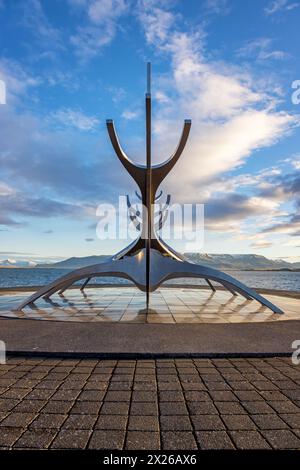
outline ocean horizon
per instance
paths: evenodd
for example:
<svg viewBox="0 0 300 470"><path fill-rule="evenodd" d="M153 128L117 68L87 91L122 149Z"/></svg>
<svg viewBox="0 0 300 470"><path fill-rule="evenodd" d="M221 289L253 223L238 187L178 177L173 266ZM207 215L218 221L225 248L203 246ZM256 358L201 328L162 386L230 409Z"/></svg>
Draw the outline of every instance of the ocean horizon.
<svg viewBox="0 0 300 470"><path fill-rule="evenodd" d="M230 270L223 270L250 287L256 288L294 291L300 291L300 272L292 271L252 271ZM43 268L0 268L0 288L34 287L45 285L57 279L61 276L71 271L71 269ZM101 284L105 283L118 284L131 284L127 280L120 278L101 277L92 279L92 283ZM206 285L205 280L190 278L185 279L181 278L173 281L169 281L165 284L185 284Z"/></svg>

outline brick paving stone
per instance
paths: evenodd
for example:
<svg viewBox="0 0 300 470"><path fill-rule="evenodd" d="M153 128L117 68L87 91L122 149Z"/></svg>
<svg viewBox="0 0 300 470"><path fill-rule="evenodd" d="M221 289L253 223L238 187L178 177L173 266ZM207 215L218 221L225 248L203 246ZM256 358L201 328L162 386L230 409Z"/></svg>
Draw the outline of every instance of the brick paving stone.
<svg viewBox="0 0 300 470"><path fill-rule="evenodd" d="M104 402L101 408L101 414L118 415L126 415L128 414L129 406L129 402Z"/></svg>
<svg viewBox="0 0 300 470"><path fill-rule="evenodd" d="M159 382L158 387L159 391L181 391L181 386L179 382ZM135 384L134 387L135 390L138 384ZM184 385L183 383L183 388L185 388ZM191 384L186 384L189 385L193 385Z"/></svg>
<svg viewBox="0 0 300 470"><path fill-rule="evenodd" d="M131 393L132 392L126 391L108 391L106 394L105 398L105 402L126 402L130 401Z"/></svg>
<svg viewBox="0 0 300 470"><path fill-rule="evenodd" d="M0 424L0 431L1 433L1 428L2 426L7 427L25 427L35 418L36 414L34 413L29 413L11 412Z"/></svg>
<svg viewBox="0 0 300 470"><path fill-rule="evenodd" d="M186 400L191 402L206 401L211 401L211 399L209 393L205 391L185 391L184 395Z"/></svg>
<svg viewBox="0 0 300 470"><path fill-rule="evenodd" d="M235 394L241 402L242 401L264 401L264 398L257 392L253 390L247 390L249 391L241 390L237 390L236 389Z"/></svg>
<svg viewBox="0 0 300 470"><path fill-rule="evenodd" d="M225 428L224 424L218 415L192 415L191 419L193 426L196 431L211 431L224 430Z"/></svg>
<svg viewBox="0 0 300 470"><path fill-rule="evenodd" d="M102 402L90 401L77 401L71 409L70 412L72 414L97 414L102 406ZM67 411L68 411L72 405L72 402L64 402L69 404ZM49 402L49 408L51 411L51 402ZM47 410L45 408L43 411Z"/></svg>
<svg viewBox="0 0 300 470"><path fill-rule="evenodd" d="M86 446L92 432L91 430L75 429L69 430L65 429L61 429L55 438L51 445L51 449L84 449Z"/></svg>
<svg viewBox="0 0 300 470"><path fill-rule="evenodd" d="M154 391L133 391L132 396L132 400L136 402L152 402L156 401L157 397L157 395L156 391L152 390Z"/></svg>
<svg viewBox="0 0 300 470"><path fill-rule="evenodd" d="M56 430L36 429L31 430L26 430L24 434L20 437L13 447L16 448L27 448L44 449L48 448L50 444L57 432Z"/></svg>
<svg viewBox="0 0 300 470"><path fill-rule="evenodd" d="M130 414L135 415L145 416L150 415L158 415L158 407L157 402L142 402L144 403L138 402L131 402Z"/></svg>
<svg viewBox="0 0 300 470"><path fill-rule="evenodd" d="M1 397L0 404L0 411L3 412L8 412L12 410L20 401L19 399L2 399Z"/></svg>
<svg viewBox="0 0 300 470"><path fill-rule="evenodd" d="M61 414L52 414L42 413L38 415L38 416L30 425L30 429L59 429L67 417L67 415Z"/></svg>
<svg viewBox="0 0 300 470"><path fill-rule="evenodd" d="M188 410L191 415L195 415L199 414L203 415L204 414L218 414L218 412L213 402L206 401L204 402L198 402L192 403L194 402L188 402Z"/></svg>
<svg viewBox="0 0 300 470"><path fill-rule="evenodd" d="M256 427L254 423L250 418L250 417L244 414L242 415L222 415L222 418L226 426L229 430L251 430L256 429Z"/></svg>
<svg viewBox="0 0 300 470"><path fill-rule="evenodd" d="M162 450L192 450L197 449L197 444L194 437L192 432L186 431L187 432L179 431L163 431L162 434Z"/></svg>
<svg viewBox="0 0 300 470"><path fill-rule="evenodd" d="M95 429L110 430L126 430L127 423L128 419L128 415L110 415L100 414L95 426ZM149 417L141 417L145 419Z"/></svg>
<svg viewBox="0 0 300 470"><path fill-rule="evenodd" d="M74 403L69 401L55 400L51 400L47 402L47 404L43 407L42 412L44 413L48 413L61 414L68 413L68 412L71 408L73 404Z"/></svg>
<svg viewBox="0 0 300 470"><path fill-rule="evenodd" d="M238 449L270 449L270 447L266 440L264 439L258 431L244 431L238 430L240 431L230 431L230 435Z"/></svg>
<svg viewBox="0 0 300 470"><path fill-rule="evenodd" d="M167 402L160 402L159 407L161 415L184 415L188 414L188 411L186 406L184 402L177 402L175 407L173 403Z"/></svg>
<svg viewBox="0 0 300 470"><path fill-rule="evenodd" d="M10 389L9 389L3 393L1 395L1 401L3 398L10 399L20 399L20 400L26 396L29 392L30 391L26 388L12 388Z"/></svg>
<svg viewBox="0 0 300 470"><path fill-rule="evenodd" d="M299 388L295 390L282 390L282 392L284 395L285 396L292 400L300 400L300 385Z"/></svg>
<svg viewBox="0 0 300 470"><path fill-rule="evenodd" d="M53 390L57 389L61 384L62 386L62 382L58 381L53 381L43 380L43 381L36 385L36 389L46 389Z"/></svg>
<svg viewBox="0 0 300 470"><path fill-rule="evenodd" d="M228 434L224 431L197 431L196 434L197 441L200 449L214 450L223 449L234 449L234 446Z"/></svg>
<svg viewBox="0 0 300 470"><path fill-rule="evenodd" d="M11 428L13 427L9 427L7 428L3 427L1 428L0 437L0 446L3 447L11 447L22 434L25 430L21 427L17 428L18 427Z"/></svg>
<svg viewBox="0 0 300 470"><path fill-rule="evenodd" d="M280 414L280 416L291 428L300 429L300 413L296 414Z"/></svg>
<svg viewBox="0 0 300 470"><path fill-rule="evenodd" d="M128 391L132 389L132 384L129 382L112 382L109 386L109 391Z"/></svg>
<svg viewBox="0 0 300 470"><path fill-rule="evenodd" d="M288 427L286 423L277 415L271 414L265 414L263 415L251 415L252 420L253 420L258 427L263 430L284 429ZM291 415L286 415L289 416L293 416Z"/></svg>
<svg viewBox="0 0 300 470"><path fill-rule="evenodd" d="M238 401L238 399L233 392L229 391L210 391L210 395L211 397L214 401L223 402L229 402Z"/></svg>
<svg viewBox="0 0 300 470"><path fill-rule="evenodd" d="M71 430L73 429L88 430L92 429L97 419L98 415L88 414L70 414L64 422L62 426L62 429Z"/></svg>
<svg viewBox="0 0 300 470"><path fill-rule="evenodd" d="M253 380L252 385L259 390L263 390L267 391L274 390L278 390L278 388L275 384L270 381L266 380L261 380L259 381L254 381Z"/></svg>
<svg viewBox="0 0 300 470"><path fill-rule="evenodd" d="M130 431L130 429L127 433L125 447L126 450L155 450L160 449L160 437L159 432L135 431Z"/></svg>
<svg viewBox="0 0 300 470"><path fill-rule="evenodd" d="M231 388L230 385L223 381L219 381L217 382L208 382L206 385L207 389L210 391L222 391L229 390L230 392Z"/></svg>
<svg viewBox="0 0 300 470"><path fill-rule="evenodd" d="M248 413L253 414L263 414L274 413L274 409L268 404L266 402L262 402L256 401L258 402L242 402L243 407L244 406Z"/></svg>
<svg viewBox="0 0 300 470"><path fill-rule="evenodd" d="M122 450L125 439L125 431L100 430L95 430L92 435L88 445L88 449L94 449L115 450Z"/></svg>
<svg viewBox="0 0 300 470"><path fill-rule="evenodd" d="M266 430L261 432L274 449L300 449L300 439L293 433L289 430Z"/></svg>
<svg viewBox="0 0 300 470"><path fill-rule="evenodd" d="M159 430L159 421L158 416L129 416L128 430L131 431L154 431L158 432Z"/></svg>
<svg viewBox="0 0 300 470"><path fill-rule="evenodd" d="M20 402L14 409L15 412L30 413L38 412L44 407L47 402L46 400L39 400L35 399L31 400L25 398L25 399Z"/></svg>
<svg viewBox="0 0 300 470"><path fill-rule="evenodd" d="M51 398L52 400L67 401L75 401L78 396L80 393L80 391L75 389L76 390L69 390L59 389L58 391L54 392L54 393ZM38 391L41 392L43 391Z"/></svg>
<svg viewBox="0 0 300 470"><path fill-rule="evenodd" d="M230 387L235 391L249 391L254 390L254 386L249 382L245 381L231 381L230 383Z"/></svg>
<svg viewBox="0 0 300 470"><path fill-rule="evenodd" d="M160 419L160 424L162 431L188 431L192 430L192 428L190 420L188 415L175 415L171 416L161 416Z"/></svg>
<svg viewBox="0 0 300 470"><path fill-rule="evenodd" d="M260 393L264 400L269 401L284 401L288 400L288 397L278 390L274 390L272 391L261 391Z"/></svg>
<svg viewBox="0 0 300 470"><path fill-rule="evenodd" d="M270 401L268 402L270 406L275 409L277 413L300 413L300 408L298 408L295 404L288 400L284 401Z"/></svg>
<svg viewBox="0 0 300 470"><path fill-rule="evenodd" d="M214 402L214 406L216 407L219 412L219 413L227 415L228 414L236 414L238 415L247 413L243 407L237 402Z"/></svg>
<svg viewBox="0 0 300 470"><path fill-rule="evenodd" d="M105 393L105 391L95 390L85 390L84 392L83 390L77 398L78 401L102 401L104 397Z"/></svg>
<svg viewBox="0 0 300 470"><path fill-rule="evenodd" d="M184 401L184 396L182 392L180 391L161 390L159 393L159 400L162 402L177 402Z"/></svg>
<svg viewBox="0 0 300 470"><path fill-rule="evenodd" d="M26 400L36 400L34 399L48 400L55 392L55 390L43 389L36 389L36 388L32 390L27 394L26 395Z"/></svg>

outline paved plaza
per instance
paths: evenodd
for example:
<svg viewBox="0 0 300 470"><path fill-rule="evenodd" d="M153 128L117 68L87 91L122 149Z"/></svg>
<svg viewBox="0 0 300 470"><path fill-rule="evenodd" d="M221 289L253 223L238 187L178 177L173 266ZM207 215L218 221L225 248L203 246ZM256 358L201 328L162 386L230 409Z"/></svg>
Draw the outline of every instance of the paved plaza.
<svg viewBox="0 0 300 470"><path fill-rule="evenodd" d="M6 365L0 365L0 448L8 449L190 449L300 449L300 367L292 364L291 358L197 359L117 360L44 358L27 358L9 357Z"/></svg>
<svg viewBox="0 0 300 470"><path fill-rule="evenodd" d="M267 308L253 300L248 300L240 296L233 296L230 292L218 289L215 293L208 289L190 288L160 288L150 296L150 311L145 311L145 294L132 287L99 287L97 288L89 288L83 293L78 288L66 290L63 296L53 295L49 300L40 299L36 304L26 308L22 311L14 311L18 304L22 302L32 292L8 291L0 292L0 317L13 318L79 322L110 322L133 323L241 323L289 320L300 320L300 296L283 296L271 294L265 295L267 299L280 307L286 313L282 315L275 314Z"/></svg>

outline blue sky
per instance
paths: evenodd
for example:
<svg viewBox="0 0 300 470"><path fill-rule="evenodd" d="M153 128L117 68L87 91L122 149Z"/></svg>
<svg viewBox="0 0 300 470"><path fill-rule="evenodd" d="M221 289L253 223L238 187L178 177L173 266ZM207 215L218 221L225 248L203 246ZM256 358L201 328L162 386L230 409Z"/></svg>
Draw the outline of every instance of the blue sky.
<svg viewBox="0 0 300 470"><path fill-rule="evenodd" d="M152 62L154 160L158 162L168 158L176 146L184 118L192 118L192 131L184 154L163 185L164 190L171 193L175 202L205 204L205 241L202 251L212 253L254 253L299 262L300 232L300 158L299 139L300 105L292 102L292 83L300 78L299 34L300 4L297 0L164 0L0 0L0 79L6 83L7 101L0 106L0 259L54 260L74 256L115 253L127 243L123 240L99 240L96 235L97 207L100 203L118 204L118 196L129 193L134 200L134 186L114 155L106 133L105 118L115 119L122 144L130 156L140 162L144 162L144 102L146 61ZM182 243L174 241L174 248L185 250Z"/></svg>

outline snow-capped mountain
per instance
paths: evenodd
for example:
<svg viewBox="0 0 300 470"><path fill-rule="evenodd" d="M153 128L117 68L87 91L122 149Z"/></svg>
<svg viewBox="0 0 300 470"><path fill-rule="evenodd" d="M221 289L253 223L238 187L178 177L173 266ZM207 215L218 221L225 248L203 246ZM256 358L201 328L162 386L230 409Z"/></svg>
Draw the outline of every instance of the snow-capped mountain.
<svg viewBox="0 0 300 470"><path fill-rule="evenodd" d="M36 262L25 260L5 259L7 260L0 260L0 267L34 267L38 264Z"/></svg>

